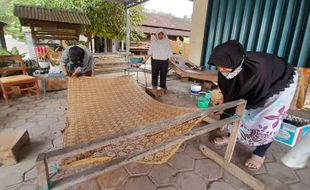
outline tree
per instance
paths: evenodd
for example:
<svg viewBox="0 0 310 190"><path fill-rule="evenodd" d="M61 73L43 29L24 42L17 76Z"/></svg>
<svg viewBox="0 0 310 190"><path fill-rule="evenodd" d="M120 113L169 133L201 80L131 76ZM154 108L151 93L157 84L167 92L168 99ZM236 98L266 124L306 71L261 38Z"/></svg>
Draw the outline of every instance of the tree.
<svg viewBox="0 0 310 190"><path fill-rule="evenodd" d="M104 37L112 39L125 39L126 29L126 15L125 8L123 4L116 3L107 1L98 0L86 4L85 11L87 15L91 22L91 25L85 26L84 31L85 36L91 36L91 35L95 36ZM144 18L143 13L143 6L138 6L130 9L131 21L132 34L132 38L138 34L135 30L135 27L141 24Z"/></svg>
<svg viewBox="0 0 310 190"><path fill-rule="evenodd" d="M21 27L18 18L13 15L14 4L31 4L35 3L36 0L2 0L0 3L0 21L4 22L8 24L5 28L5 30L7 34L11 34L14 38L19 39L24 39L24 35L21 31Z"/></svg>
<svg viewBox="0 0 310 190"><path fill-rule="evenodd" d="M124 5L120 3L116 3L105 0L65 0L67 1L59 0L22 0L23 4L32 4L41 6L49 8L59 8L69 10L74 10L86 13L92 24L84 27L81 33L88 37L95 36L104 37L112 39L118 39L120 40L125 39L126 25L126 14ZM131 17L132 39L136 40L142 37L142 33L137 32L135 28L143 22L144 17L143 10L144 10L142 6L137 6L130 9ZM10 16L10 18L16 22L9 26L20 31L20 25L18 25L17 19L13 15L13 3L21 3L21 0L5 0L10 2L9 3L10 8L6 11L4 15L0 15L0 20L6 16ZM13 30L6 29L8 33L12 33ZM16 35L13 37L17 37Z"/></svg>

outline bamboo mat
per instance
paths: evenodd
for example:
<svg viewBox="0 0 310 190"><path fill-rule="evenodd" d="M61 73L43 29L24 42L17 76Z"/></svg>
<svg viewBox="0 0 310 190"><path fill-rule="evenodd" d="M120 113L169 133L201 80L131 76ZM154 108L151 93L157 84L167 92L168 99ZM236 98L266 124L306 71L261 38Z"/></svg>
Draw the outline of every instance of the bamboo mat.
<svg viewBox="0 0 310 190"><path fill-rule="evenodd" d="M68 84L68 102L67 125L64 135L64 145L66 147L93 140L99 137L106 137L121 132L125 132L131 129L142 127L142 126L167 119L174 118L177 116L196 111L198 109L182 108L163 104L153 99L144 92L131 77L127 76L122 77L106 78L87 77L75 78L70 78ZM127 140L116 144L110 144L98 150L81 155L66 159L64 163L71 166L104 161L127 155L136 150L141 150L170 138L181 135L191 130L197 123L201 122L203 118L194 118L196 119L179 124L167 130L159 131L155 133L137 137L133 139L125 139ZM146 163L159 164L165 162L176 152L180 145L178 145L148 156L140 161ZM105 154L98 157L98 152L105 152Z"/></svg>

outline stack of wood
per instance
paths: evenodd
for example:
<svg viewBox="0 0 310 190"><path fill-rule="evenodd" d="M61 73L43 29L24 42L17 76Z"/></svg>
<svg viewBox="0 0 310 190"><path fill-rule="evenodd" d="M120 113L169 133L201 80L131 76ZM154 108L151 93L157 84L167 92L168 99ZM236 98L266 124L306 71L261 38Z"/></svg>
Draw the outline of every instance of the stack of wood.
<svg viewBox="0 0 310 190"><path fill-rule="evenodd" d="M95 73L97 74L101 74L117 72L123 71L128 68L128 64L126 60L126 56L123 54L94 54L95 68Z"/></svg>

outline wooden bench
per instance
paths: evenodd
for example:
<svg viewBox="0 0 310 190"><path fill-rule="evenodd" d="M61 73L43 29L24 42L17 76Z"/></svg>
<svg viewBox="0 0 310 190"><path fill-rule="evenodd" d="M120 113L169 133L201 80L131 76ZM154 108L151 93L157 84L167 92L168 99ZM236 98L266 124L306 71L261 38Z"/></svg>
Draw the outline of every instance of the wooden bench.
<svg viewBox="0 0 310 190"><path fill-rule="evenodd" d="M21 94L24 92L28 92L29 95L32 92L36 94L36 95L39 100L39 89L38 82L36 77L30 76L27 73L23 63L22 57L18 55L14 56L0 56L0 64L3 63L11 62L18 63L18 67L0 67L0 73L4 73L6 74L20 72L23 74L8 76L0 78L0 85L4 100L5 105L8 105L8 99L10 94Z"/></svg>

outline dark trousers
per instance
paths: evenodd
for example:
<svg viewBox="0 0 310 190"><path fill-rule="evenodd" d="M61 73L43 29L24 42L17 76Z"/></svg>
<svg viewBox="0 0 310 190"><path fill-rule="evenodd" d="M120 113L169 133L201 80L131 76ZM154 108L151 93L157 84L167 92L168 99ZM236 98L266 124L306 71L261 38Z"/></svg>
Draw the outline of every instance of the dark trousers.
<svg viewBox="0 0 310 190"><path fill-rule="evenodd" d="M158 86L158 77L160 74L160 87L166 89L166 80L168 69L168 59L166 60L161 60L151 59L152 73L152 85L154 86Z"/></svg>
<svg viewBox="0 0 310 190"><path fill-rule="evenodd" d="M258 145L253 153L258 156L263 157L264 157L267 150L270 146L272 143L271 141L271 143L259 146Z"/></svg>

